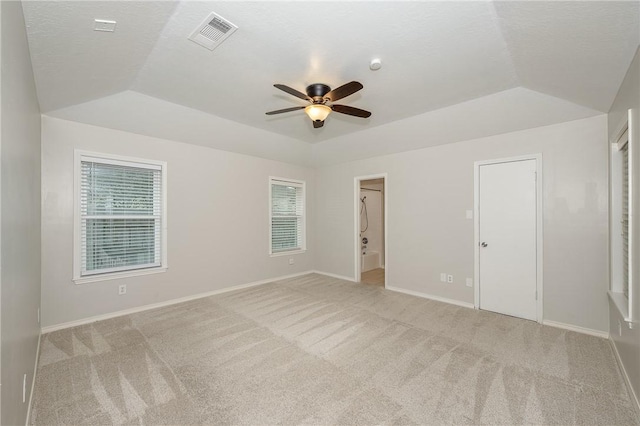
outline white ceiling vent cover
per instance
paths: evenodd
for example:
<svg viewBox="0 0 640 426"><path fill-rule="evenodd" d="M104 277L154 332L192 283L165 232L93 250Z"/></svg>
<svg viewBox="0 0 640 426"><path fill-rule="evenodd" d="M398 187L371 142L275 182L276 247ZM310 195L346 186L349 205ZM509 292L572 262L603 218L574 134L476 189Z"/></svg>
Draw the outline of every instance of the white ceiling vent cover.
<svg viewBox="0 0 640 426"><path fill-rule="evenodd" d="M236 31L238 27L216 13L211 13L201 25L193 31L193 32L189 37L189 39L205 47L210 50L214 50L218 46L227 38Z"/></svg>

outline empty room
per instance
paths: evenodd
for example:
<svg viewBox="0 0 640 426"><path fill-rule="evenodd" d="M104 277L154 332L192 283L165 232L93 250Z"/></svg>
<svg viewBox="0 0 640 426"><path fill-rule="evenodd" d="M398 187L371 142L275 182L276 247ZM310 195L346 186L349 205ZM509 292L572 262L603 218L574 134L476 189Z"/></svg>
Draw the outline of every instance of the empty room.
<svg viewBox="0 0 640 426"><path fill-rule="evenodd" d="M324 425L431 424L640 425L640 1L132 1L2 0L0 6L0 417L1 425Z"/></svg>

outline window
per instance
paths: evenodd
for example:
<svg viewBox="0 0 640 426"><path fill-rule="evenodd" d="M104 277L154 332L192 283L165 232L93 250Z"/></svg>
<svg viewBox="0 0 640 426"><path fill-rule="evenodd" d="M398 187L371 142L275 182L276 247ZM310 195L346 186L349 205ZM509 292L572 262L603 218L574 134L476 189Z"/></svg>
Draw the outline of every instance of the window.
<svg viewBox="0 0 640 426"><path fill-rule="evenodd" d="M290 180L271 177L269 181L270 193L270 254L275 255L305 250L305 183L301 181Z"/></svg>
<svg viewBox="0 0 640 426"><path fill-rule="evenodd" d="M633 294L633 289L631 285L633 272L633 242L631 237L633 233L632 211L633 203L633 171L635 166L633 162L634 142L638 120L632 109L611 142L610 161L611 178L610 183L610 205L611 209L610 222L611 289L608 295L621 314L625 321L631 324L637 314L633 313L634 299L638 296Z"/></svg>
<svg viewBox="0 0 640 426"><path fill-rule="evenodd" d="M622 195L621 198L621 224L622 266L622 291L625 297L629 298L629 269L630 265L629 258L629 177L629 155L628 132L623 135L624 140L624 144L620 150L621 156L621 182Z"/></svg>
<svg viewBox="0 0 640 426"><path fill-rule="evenodd" d="M100 154L83 153L77 150L76 155L75 198L76 206L74 281L87 282L119 277L166 271L166 199L165 195L166 181L166 163L133 159Z"/></svg>

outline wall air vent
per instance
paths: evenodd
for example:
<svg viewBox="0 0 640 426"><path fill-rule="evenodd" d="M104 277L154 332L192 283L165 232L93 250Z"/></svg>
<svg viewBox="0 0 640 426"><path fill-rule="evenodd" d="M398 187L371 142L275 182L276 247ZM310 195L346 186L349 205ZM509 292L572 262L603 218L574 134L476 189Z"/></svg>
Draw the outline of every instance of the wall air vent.
<svg viewBox="0 0 640 426"><path fill-rule="evenodd" d="M214 13L211 13L202 24L195 29L189 37L189 39L205 47L210 50L213 50L217 47L227 38L236 31L238 27L221 16Z"/></svg>

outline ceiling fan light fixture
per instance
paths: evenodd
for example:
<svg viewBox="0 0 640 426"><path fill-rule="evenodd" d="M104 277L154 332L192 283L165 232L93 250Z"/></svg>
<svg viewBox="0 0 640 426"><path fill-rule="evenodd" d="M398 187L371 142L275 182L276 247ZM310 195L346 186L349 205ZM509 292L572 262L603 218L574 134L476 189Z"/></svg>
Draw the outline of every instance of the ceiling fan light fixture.
<svg viewBox="0 0 640 426"><path fill-rule="evenodd" d="M331 112L331 108L325 105L319 104L311 104L304 108L306 114L314 121L324 121Z"/></svg>

